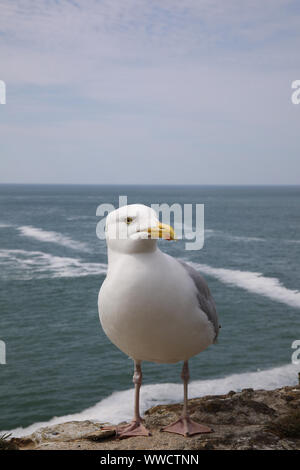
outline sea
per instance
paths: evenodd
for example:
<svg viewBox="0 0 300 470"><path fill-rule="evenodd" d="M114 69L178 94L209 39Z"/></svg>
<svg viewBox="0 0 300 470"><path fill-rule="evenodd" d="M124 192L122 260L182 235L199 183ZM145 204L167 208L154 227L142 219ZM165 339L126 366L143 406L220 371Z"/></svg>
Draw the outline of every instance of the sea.
<svg viewBox="0 0 300 470"><path fill-rule="evenodd" d="M128 203L155 204L204 204L205 240L201 250L186 250L186 239L175 242L159 241L160 250L191 263L206 278L216 303L221 325L218 342L190 360L191 383L189 389L189 397L226 393L251 387L269 389L298 383L299 361L292 361L296 341L300 339L300 186L190 186L50 185L0 185L0 344L2 348L2 362L0 366L0 431L8 431L17 436L27 435L40 427L67 421L87 419L115 423L131 419L133 407L132 361L112 344L103 332L99 320L97 304L98 293L106 274L107 257L105 240L97 238L96 228L100 218L95 214L100 204L111 204L118 208L119 196L127 196ZM182 401L183 391L180 376L181 364L163 364L143 363L142 412L154 405Z"/></svg>

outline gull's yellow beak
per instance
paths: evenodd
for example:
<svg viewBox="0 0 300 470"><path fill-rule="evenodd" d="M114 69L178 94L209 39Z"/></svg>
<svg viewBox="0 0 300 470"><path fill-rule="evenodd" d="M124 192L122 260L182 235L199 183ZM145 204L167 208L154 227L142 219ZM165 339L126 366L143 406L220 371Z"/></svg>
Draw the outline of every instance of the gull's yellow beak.
<svg viewBox="0 0 300 470"><path fill-rule="evenodd" d="M162 238L168 240L177 240L176 235L173 228L169 225L165 224L163 224L159 222L157 226L148 228L148 232L151 236L151 238Z"/></svg>

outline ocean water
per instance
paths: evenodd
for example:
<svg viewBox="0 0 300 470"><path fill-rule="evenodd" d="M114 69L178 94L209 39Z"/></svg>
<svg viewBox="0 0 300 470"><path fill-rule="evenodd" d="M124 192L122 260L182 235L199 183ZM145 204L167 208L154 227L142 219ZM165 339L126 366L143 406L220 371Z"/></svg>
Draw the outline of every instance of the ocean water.
<svg viewBox="0 0 300 470"><path fill-rule="evenodd" d="M13 430L15 435L25 435L43 424L61 422L71 419L94 419L102 421L118 422L130 418L133 405L132 362L110 342L101 329L97 308L98 291L105 277L107 259L105 242L96 237L96 207L102 203L113 203L117 208L119 195L128 195L128 203L195 203L205 203L205 244L201 251L186 251L184 239L176 243L161 241L160 248L174 256L191 262L206 278L216 302L222 328L218 342L190 361L191 371L190 396L228 392L246 387L267 388L296 383L300 366L291 364L292 342L300 338L300 187L145 186L0 185L0 339L6 343L6 364L0 364L0 430ZM163 365L145 363L143 367L144 377L141 400L143 410L157 403L168 403L182 400L182 387L180 377L181 364Z"/></svg>

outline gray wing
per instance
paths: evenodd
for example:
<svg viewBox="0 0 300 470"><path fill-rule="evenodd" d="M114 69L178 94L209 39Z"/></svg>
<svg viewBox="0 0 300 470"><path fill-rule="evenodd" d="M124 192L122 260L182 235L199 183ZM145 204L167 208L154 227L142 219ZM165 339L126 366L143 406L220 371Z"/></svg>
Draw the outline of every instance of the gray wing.
<svg viewBox="0 0 300 470"><path fill-rule="evenodd" d="M219 332L220 325L219 327L218 317L214 300L211 294L208 286L205 280L193 267L182 261L178 260L185 269L193 281L197 289L197 296L200 308L206 314L208 319L212 324L214 328L215 334L215 342Z"/></svg>

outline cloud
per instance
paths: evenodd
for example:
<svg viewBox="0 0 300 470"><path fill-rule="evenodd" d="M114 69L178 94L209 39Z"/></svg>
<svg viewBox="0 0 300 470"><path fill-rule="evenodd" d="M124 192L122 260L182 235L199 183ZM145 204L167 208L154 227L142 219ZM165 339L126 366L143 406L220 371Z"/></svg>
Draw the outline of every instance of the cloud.
<svg viewBox="0 0 300 470"><path fill-rule="evenodd" d="M189 180L195 182L195 169L199 169L199 153L205 161L206 170L202 171L204 182L221 181L224 169L217 175L211 165L227 159L227 166L234 168L230 182L248 181L237 159L242 158L252 179L255 174L253 151L269 164L270 152L277 158L282 149L290 150L291 178L285 174L285 182L294 180L298 119L290 103L290 83L297 78L300 40L300 10L295 1L273 0L241 2L237 0L184 0L114 0L57 1L1 0L0 37L1 78L7 82L7 106L0 109L0 135L3 151L1 173L6 181L23 181L24 172L16 175L15 159L18 152L24 154L28 170L24 173L34 175L36 180L49 181L37 162L40 154L49 159L55 152L66 169L59 174L67 175L72 158L76 154L77 170L71 182L79 181L83 172L87 181L94 182L94 174L82 171L82 166L88 159L97 166L93 154L109 155L114 164L122 165L125 180L141 174L136 168L146 157L161 165L162 178L175 183L176 172L169 178L169 154ZM108 183L111 176L109 165L101 170L102 180ZM124 168L123 158L134 161L135 168ZM181 159L190 162L190 170L182 170ZM276 177L272 182L279 180L280 164L276 162ZM51 181L55 178L55 166L49 164L53 170ZM80 155L86 155L81 166Z"/></svg>
<svg viewBox="0 0 300 470"><path fill-rule="evenodd" d="M3 69L10 81L33 83L38 85L79 83L83 80L89 82L99 78L108 71L121 70L123 66L137 72L144 66L185 63L186 62L199 63L203 59L209 63L216 61L220 63L248 60L253 61L254 52L261 51L264 61L269 58L262 52L272 49L284 34L290 38L290 44L299 39L300 15L289 13L288 7L292 2L277 0L243 2L232 0L226 2L189 0L183 2L175 0L151 0L101 1L89 0L73 2L64 0L59 2L44 0L39 2L2 0L1 8L0 29L2 36L0 50ZM277 60L284 61L284 57L277 56ZM255 55L255 60L259 62L259 56Z"/></svg>

